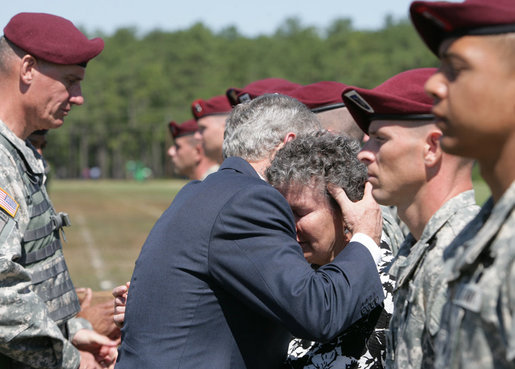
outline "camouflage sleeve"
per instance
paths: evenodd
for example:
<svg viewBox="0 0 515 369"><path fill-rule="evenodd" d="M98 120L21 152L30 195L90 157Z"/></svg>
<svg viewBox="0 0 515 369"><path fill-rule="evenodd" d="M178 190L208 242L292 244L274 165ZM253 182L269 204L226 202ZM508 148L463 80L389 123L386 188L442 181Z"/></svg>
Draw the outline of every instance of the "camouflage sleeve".
<svg viewBox="0 0 515 369"><path fill-rule="evenodd" d="M77 332L82 329L86 329L93 330L91 323L87 320L83 318L79 318L77 317L67 321L69 336L70 337L74 337Z"/></svg>
<svg viewBox="0 0 515 369"><path fill-rule="evenodd" d="M20 178L11 157L0 146L0 188L11 196L20 205L14 216L1 208L2 217L0 223L0 354L13 359L27 364L35 368L67 368L74 369L78 368L80 361L80 354L69 341L65 339L57 325L48 315L48 311L43 301L29 289L30 283L30 276L25 268L13 260L21 256L21 242L23 229L27 226L29 216L24 196Z"/></svg>

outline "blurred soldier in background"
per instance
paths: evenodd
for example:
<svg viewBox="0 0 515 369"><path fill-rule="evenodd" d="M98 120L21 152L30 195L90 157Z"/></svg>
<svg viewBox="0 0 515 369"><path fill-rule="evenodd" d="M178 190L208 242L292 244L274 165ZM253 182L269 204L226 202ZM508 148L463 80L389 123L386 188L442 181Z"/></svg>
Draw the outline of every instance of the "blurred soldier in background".
<svg viewBox="0 0 515 369"><path fill-rule="evenodd" d="M223 160L222 153L222 147L224 136L225 122L232 108L226 96L220 95L211 98L207 100L199 99L194 101L191 107L192 113L198 124L198 130L194 137L201 140L205 155L211 160L221 164Z"/></svg>
<svg viewBox="0 0 515 369"><path fill-rule="evenodd" d="M226 95L229 101L232 106L255 99L255 98L265 94L278 93L289 96L290 93L296 89L302 87L302 85L280 78L267 78L254 81L241 88L231 87L226 90Z"/></svg>
<svg viewBox="0 0 515 369"><path fill-rule="evenodd" d="M186 177L192 180L202 180L208 175L217 171L219 166L217 162L206 156L203 149L202 143L195 135L198 130L198 125L195 119L191 119L179 125L173 121L168 124L170 133L174 141L173 145L168 150L168 154L172 161L175 173Z"/></svg>
<svg viewBox="0 0 515 369"><path fill-rule="evenodd" d="M43 156L43 151L45 148L47 144L47 140L46 135L48 132L48 130L38 130L33 132L28 136L29 143L30 142L31 143L39 154L39 155Z"/></svg>
<svg viewBox="0 0 515 369"><path fill-rule="evenodd" d="M322 126L326 129L332 132L345 134L361 142L364 136L363 132L356 123L346 107L342 99L342 92L348 86L342 83L331 81L322 81L299 87L291 92L289 96L293 97L305 104L310 110L316 114Z"/></svg>

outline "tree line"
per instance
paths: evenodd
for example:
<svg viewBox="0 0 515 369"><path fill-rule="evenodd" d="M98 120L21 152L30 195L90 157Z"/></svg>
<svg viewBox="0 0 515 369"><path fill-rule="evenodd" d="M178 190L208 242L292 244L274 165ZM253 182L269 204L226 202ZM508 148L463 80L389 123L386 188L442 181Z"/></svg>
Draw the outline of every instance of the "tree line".
<svg viewBox="0 0 515 369"><path fill-rule="evenodd" d="M215 33L200 22L184 30L170 32L157 30L139 36L136 28L122 28L109 35L98 32L89 37L100 36L105 40L105 50L89 63L83 87L85 105L73 108L62 129L50 131L45 156L52 167L54 176L61 178L78 178L83 174L84 168L98 167L103 178L128 178L127 162L138 163L150 169L154 177L162 177L171 175L165 149L171 144L166 124L171 120L181 122L191 117L190 105L193 100L222 94L230 87L242 87L255 80L271 77L282 78L302 84L307 84L325 80L337 81L366 88L372 88L397 73L412 68L437 66L437 59L424 46L408 19L394 21L389 15L379 30L359 30L354 28L350 19L337 19L324 29L303 25L298 18L288 18L271 34L247 38L232 26Z"/></svg>

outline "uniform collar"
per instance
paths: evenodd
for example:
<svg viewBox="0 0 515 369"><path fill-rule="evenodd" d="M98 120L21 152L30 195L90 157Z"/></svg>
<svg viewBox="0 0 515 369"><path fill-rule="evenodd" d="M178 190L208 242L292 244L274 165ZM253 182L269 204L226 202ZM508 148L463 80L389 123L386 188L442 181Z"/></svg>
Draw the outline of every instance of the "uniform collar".
<svg viewBox="0 0 515 369"><path fill-rule="evenodd" d="M44 168L42 160L38 160L35 155L33 149L23 140L16 136L7 126L4 122L0 120L0 134L4 136L17 150L31 169L33 173L38 174L44 174Z"/></svg>

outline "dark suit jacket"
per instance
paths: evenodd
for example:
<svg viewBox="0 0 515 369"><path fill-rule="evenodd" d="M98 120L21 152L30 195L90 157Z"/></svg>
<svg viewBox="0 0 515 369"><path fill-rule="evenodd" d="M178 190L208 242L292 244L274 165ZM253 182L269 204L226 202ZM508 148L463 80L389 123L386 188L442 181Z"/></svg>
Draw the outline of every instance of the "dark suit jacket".
<svg viewBox="0 0 515 369"><path fill-rule="evenodd" d="M252 368L267 369L279 367L285 358L290 335L317 340L329 340L383 301L383 292L376 268L369 251L360 243L350 243L331 263L314 271L306 261L296 239L294 220L289 205L278 191L262 180L245 160L233 157L225 160L219 171L201 182L194 181L184 187L154 226L141 250L131 281L117 369L166 368Z"/></svg>

